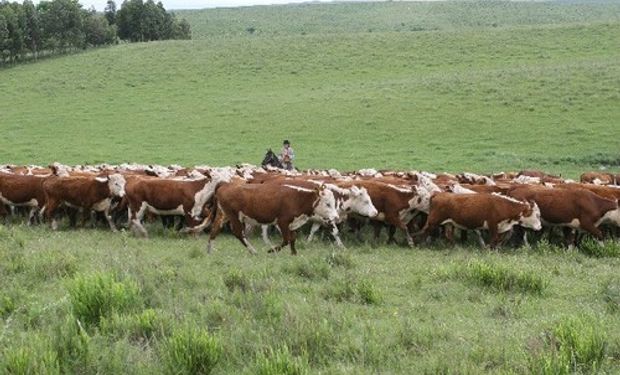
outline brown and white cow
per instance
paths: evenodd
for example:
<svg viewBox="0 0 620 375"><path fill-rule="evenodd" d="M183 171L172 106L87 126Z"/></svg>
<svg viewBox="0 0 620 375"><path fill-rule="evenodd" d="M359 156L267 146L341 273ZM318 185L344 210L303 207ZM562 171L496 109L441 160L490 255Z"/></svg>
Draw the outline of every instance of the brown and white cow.
<svg viewBox="0 0 620 375"><path fill-rule="evenodd" d="M572 229L572 235L578 229L588 232L600 241L603 235L598 226L603 223L612 222L620 226L620 212L617 201L604 198L588 190L583 189L549 188L523 185L514 187L507 194L520 200L532 200L537 203L541 211L541 217L545 226L558 226ZM569 240L569 246L573 245L574 239Z"/></svg>
<svg viewBox="0 0 620 375"><path fill-rule="evenodd" d="M348 187L339 187L337 181L331 180L334 183L327 183L319 176L304 176L304 177L276 179L263 181L264 184L286 184L298 186L310 189L323 186L332 191L334 195L337 210L339 216L337 221L328 225L331 227L331 233L338 247L344 247L339 235L338 227L334 224L342 223L351 214L367 217L375 217L378 213L366 189L348 184ZM308 242L312 241L314 235L321 225L329 224L322 221L320 217L311 217L313 224L310 233L307 239ZM273 247L268 237L267 230L269 225L262 225L263 240L268 246Z"/></svg>
<svg viewBox="0 0 620 375"><path fill-rule="evenodd" d="M118 197L122 198L125 194L125 178L119 174L112 174L104 177L49 177L43 183L43 187L46 203L43 209L46 218L51 221L51 226L53 230L57 230L57 223L54 215L59 207L63 204L70 207L78 208L84 210L91 210L99 212L103 212L112 230L116 231L115 226L109 214L113 197Z"/></svg>
<svg viewBox="0 0 620 375"><path fill-rule="evenodd" d="M45 196L42 185L46 178L32 175L20 175L0 173L0 215L5 216L7 213L4 208L5 205L12 207L30 207L28 225L32 224L35 219L35 216L45 204Z"/></svg>
<svg viewBox="0 0 620 375"><path fill-rule="evenodd" d="M586 172L580 175L580 182L583 183L601 185L613 185L617 184L617 181L615 175L611 173L595 172Z"/></svg>
<svg viewBox="0 0 620 375"><path fill-rule="evenodd" d="M158 215L177 215L184 216L188 228L194 227L198 222L200 216L209 198L201 199L201 194L210 187L211 180L207 178L196 180L165 179L147 176L129 178L126 189L126 199L128 207L129 227L144 237L148 237L148 233L142 224L143 217L148 212ZM215 189L211 187L211 197Z"/></svg>
<svg viewBox="0 0 620 375"><path fill-rule="evenodd" d="M217 214L211 230L208 245L208 252L212 251L214 241L221 230L224 222L229 219L232 232L253 255L256 251L246 238L245 229L246 224L256 225L275 224L281 232L283 239L282 244L271 251L277 251L289 244L292 254L296 254L295 243L295 231L307 222L313 217L317 217L328 223L333 223L338 219L333 192L328 189L321 187L310 189L290 184L247 184L242 180L235 180L220 185L215 194L215 200L217 207Z"/></svg>
<svg viewBox="0 0 620 375"><path fill-rule="evenodd" d="M426 223L420 233L427 237L438 225L451 224L458 228L462 229L479 231L486 228L490 234L490 248L495 248L499 242L500 234L510 231L515 225L519 225L537 230L541 229L540 211L537 205L524 202L496 194L479 193L470 194L437 193L432 196L429 214ZM447 232L449 240L453 242L451 232ZM485 246L480 235L481 245Z"/></svg>

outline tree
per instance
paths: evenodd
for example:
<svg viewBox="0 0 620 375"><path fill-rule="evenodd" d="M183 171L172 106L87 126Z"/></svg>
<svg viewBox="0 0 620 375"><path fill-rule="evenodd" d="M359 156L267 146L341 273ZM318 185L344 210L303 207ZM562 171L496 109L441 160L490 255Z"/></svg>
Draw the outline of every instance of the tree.
<svg viewBox="0 0 620 375"><path fill-rule="evenodd" d="M0 63L3 63L4 61L10 54L9 47L10 49L10 40L9 36L8 25L4 16L0 11Z"/></svg>
<svg viewBox="0 0 620 375"><path fill-rule="evenodd" d="M6 29L8 32L8 37L5 41L3 51L8 51L8 56L10 61L13 62L16 60L17 56L21 54L23 49L23 31L18 20L21 13L21 5L17 4L18 3L10 4L5 2L0 4L0 15L2 15L5 21ZM7 54L7 52L3 52L3 54Z"/></svg>
<svg viewBox="0 0 620 375"><path fill-rule="evenodd" d="M125 0L122 4L120 9L117 13L117 19L116 19L119 37L124 40L128 40L135 42L144 41L144 36L142 15L144 6L142 0Z"/></svg>
<svg viewBox="0 0 620 375"><path fill-rule="evenodd" d="M77 0L53 0L49 2L40 2L38 8L41 13L41 22L48 48L57 49L64 51L68 48L80 48L84 46L83 18L82 7Z"/></svg>
<svg viewBox="0 0 620 375"><path fill-rule="evenodd" d="M24 41L26 46L32 53L36 60L38 52L38 47L41 41L41 27L38 13L33 3L29 0L25 0L23 4L23 13L25 21L25 26Z"/></svg>
<svg viewBox="0 0 620 375"><path fill-rule="evenodd" d="M116 40L116 28L114 25L110 25L106 17L92 13L87 13L83 21L86 46L99 46L107 44L113 44Z"/></svg>
<svg viewBox="0 0 620 375"><path fill-rule="evenodd" d="M114 25L116 22L116 5L114 1L112 0L108 0L105 8L104 11L105 18L107 19L109 25Z"/></svg>

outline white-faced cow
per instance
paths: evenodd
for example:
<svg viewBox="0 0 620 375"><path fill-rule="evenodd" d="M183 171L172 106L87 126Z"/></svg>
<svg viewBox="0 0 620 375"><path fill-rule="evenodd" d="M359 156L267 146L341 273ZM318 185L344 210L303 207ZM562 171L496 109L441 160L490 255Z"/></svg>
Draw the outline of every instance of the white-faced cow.
<svg viewBox="0 0 620 375"><path fill-rule="evenodd" d="M51 226L53 230L57 230L57 225L55 214L58 208L63 204L67 206L84 210L91 210L99 212L103 212L112 230L116 231L115 226L109 214L113 197L117 197L122 198L125 194L125 178L119 174L113 174L103 177L49 177L43 183L43 188L45 195L46 204L43 210L47 219L51 221Z"/></svg>
<svg viewBox="0 0 620 375"><path fill-rule="evenodd" d="M292 254L296 254L295 243L295 231L315 216L328 223L334 222L339 218L335 206L334 194L328 189L321 187L310 189L298 186L286 184L246 184L244 180L229 182L218 187L215 196L215 202L217 206L217 213L211 231L207 250L211 252L213 244L225 221L229 220L232 232L253 255L256 251L246 238L245 231L245 224L258 225L275 224L282 234L283 240L282 244L271 251L277 251L289 244Z"/></svg>
<svg viewBox="0 0 620 375"><path fill-rule="evenodd" d="M495 248L500 240L499 235L510 231L515 225L519 225L536 230L541 230L540 210L537 205L518 201L514 199L494 194L479 193L472 194L436 193L431 200L430 211L425 225L421 232L426 238L438 225L451 224L458 228L478 231L486 228L490 234L490 248ZM453 241L451 232L447 232L449 241Z"/></svg>

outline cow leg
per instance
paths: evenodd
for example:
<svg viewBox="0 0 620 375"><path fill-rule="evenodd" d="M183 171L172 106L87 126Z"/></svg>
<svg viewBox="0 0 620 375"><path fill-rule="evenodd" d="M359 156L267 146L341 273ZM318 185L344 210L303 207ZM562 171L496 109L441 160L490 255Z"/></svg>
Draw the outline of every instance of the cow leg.
<svg viewBox="0 0 620 375"><path fill-rule="evenodd" d="M270 242L269 233L269 225L262 225L261 228L262 237L264 242L270 249L274 249L275 247L271 241Z"/></svg>
<svg viewBox="0 0 620 375"><path fill-rule="evenodd" d="M569 250L571 250L575 248L576 240L576 230L572 228L568 227L563 227L562 229L563 233L564 241Z"/></svg>
<svg viewBox="0 0 620 375"><path fill-rule="evenodd" d="M486 247L486 243L485 242L481 231L479 230L475 230L476 233L478 237L479 242L482 248L484 248Z"/></svg>
<svg viewBox="0 0 620 375"><path fill-rule="evenodd" d="M337 247L344 249L345 247L339 236L339 231L337 226L335 223L331 223L332 227L331 234L335 241Z"/></svg>
<svg viewBox="0 0 620 375"><path fill-rule="evenodd" d="M59 204L56 200L52 199L48 199L46 205L43 210L45 214L45 217L48 222L50 222L51 229L55 231L58 229L58 224L56 220L55 214Z"/></svg>
<svg viewBox="0 0 620 375"><path fill-rule="evenodd" d="M371 224L373 228L373 231L374 235L373 239L375 243L378 243L380 235L381 230L383 226L383 223L379 221L372 221Z"/></svg>
<svg viewBox="0 0 620 375"><path fill-rule="evenodd" d="M117 232L117 229L115 225L111 215L110 214L110 207L106 207L108 208L104 209L103 214L107 221L109 225L112 232Z"/></svg>
<svg viewBox="0 0 620 375"><path fill-rule="evenodd" d="M321 225L320 223L314 222L312 225L311 229L306 241L308 242L312 242L314 235Z"/></svg>
<svg viewBox="0 0 620 375"><path fill-rule="evenodd" d="M497 224L493 223L492 225L490 222L489 226L490 242L490 248L492 249L496 249L499 242L500 236L499 231L498 233L498 228Z"/></svg>
<svg viewBox="0 0 620 375"><path fill-rule="evenodd" d="M145 202L143 202L140 207L140 208L136 210L136 205L130 203L128 210L129 210L129 218L131 225L132 230L138 235L144 236L143 237L148 239L148 233L144 227L141 222L144 215L146 211L147 207Z"/></svg>
<svg viewBox="0 0 620 375"><path fill-rule="evenodd" d="M581 223L581 229L582 229L593 235L601 247L603 244L603 232L591 222L589 221L584 221L582 222Z"/></svg>
<svg viewBox="0 0 620 375"><path fill-rule="evenodd" d="M283 239L282 244L277 248L277 252L286 246L290 244L291 252L292 255L297 255L295 247L295 232L290 230L289 225L290 223L282 220L278 220L278 227L282 235Z"/></svg>
<svg viewBox="0 0 620 375"><path fill-rule="evenodd" d="M444 235L451 245L453 245L455 244L454 237L454 226L450 224L446 224L444 227ZM463 232L464 231L461 231L461 235Z"/></svg>
<svg viewBox="0 0 620 375"><path fill-rule="evenodd" d="M393 225L389 225L388 228L388 239L387 244L396 243L395 237L396 227ZM408 233L408 226L406 230Z"/></svg>
<svg viewBox="0 0 620 375"><path fill-rule="evenodd" d="M256 255L258 253L248 240L245 235L244 230L245 229L243 223L240 222L238 218L234 217L230 218L230 222L231 230L235 236L239 239L252 255Z"/></svg>
<svg viewBox="0 0 620 375"><path fill-rule="evenodd" d="M227 218L221 209L218 208L215 214L216 216L211 226L211 230L209 236L207 251L210 253L212 252L214 240L221 231L225 223Z"/></svg>

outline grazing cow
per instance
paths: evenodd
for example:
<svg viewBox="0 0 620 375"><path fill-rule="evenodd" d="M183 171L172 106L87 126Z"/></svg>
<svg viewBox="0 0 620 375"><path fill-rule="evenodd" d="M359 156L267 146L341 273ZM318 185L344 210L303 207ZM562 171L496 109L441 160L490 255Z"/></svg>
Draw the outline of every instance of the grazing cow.
<svg viewBox="0 0 620 375"><path fill-rule="evenodd" d="M126 189L126 199L128 207L129 224L132 229L144 237L148 237L148 233L142 224L142 219L147 211L157 215L181 215L185 217L186 224L189 228L195 226L209 198L201 199L201 195L205 189L212 188L211 196L215 188L210 185L211 180L207 178L199 180L182 180L164 179L152 177L134 177L129 179Z"/></svg>
<svg viewBox="0 0 620 375"><path fill-rule="evenodd" d="M211 252L214 240L220 232L224 222L228 218L233 233L253 255L257 252L245 236L245 224L257 225L270 224L276 224L282 234L283 240L282 244L269 252L277 251L289 244L292 254L296 254L295 243L295 231L312 218L316 217L324 222L333 223L338 219L333 192L328 189L321 187L310 189L288 184L247 184L242 181L234 181L220 185L215 194L215 201L217 205L217 214L211 230L208 245L208 251Z"/></svg>
<svg viewBox="0 0 620 375"><path fill-rule="evenodd" d="M583 183L601 185L613 185L617 184L617 180L615 175L611 173L593 172L586 172L580 175L580 182Z"/></svg>
<svg viewBox="0 0 620 375"><path fill-rule="evenodd" d="M610 222L620 225L620 212L617 201L604 198L588 190L583 189L549 188L523 185L514 187L507 193L518 200L532 200L537 203L540 208L544 226L565 226L565 237L570 232L573 236L569 241L569 246L574 245L574 233L576 229L580 229L593 235L600 242L603 235L598 226L603 223Z"/></svg>
<svg viewBox="0 0 620 375"><path fill-rule="evenodd" d="M117 197L122 198L125 194L125 178L119 174L112 174L104 177L49 177L43 183L46 204L42 211L43 211L47 219L51 221L51 226L53 230L57 230L57 223L54 215L61 204L71 207L102 212L103 212L112 230L117 231L109 213L111 206L112 198Z"/></svg>
<svg viewBox="0 0 620 375"><path fill-rule="evenodd" d="M449 223L460 229L479 230L488 228L490 235L490 248L495 248L499 242L500 234L510 231L514 225L519 225L537 230L541 230L540 211L537 205L518 201L514 199L495 194L479 193L475 194L436 193L431 199L430 211L426 223L420 233L427 237L436 227ZM447 232L449 241L453 242L451 232ZM483 248L485 246L479 234Z"/></svg>
<svg viewBox="0 0 620 375"><path fill-rule="evenodd" d="M20 175L0 173L0 215L4 216L8 213L4 211L4 205L11 207L29 207L28 225L34 222L36 213L45 205L45 196L42 185L46 177L39 177L31 175Z"/></svg>

